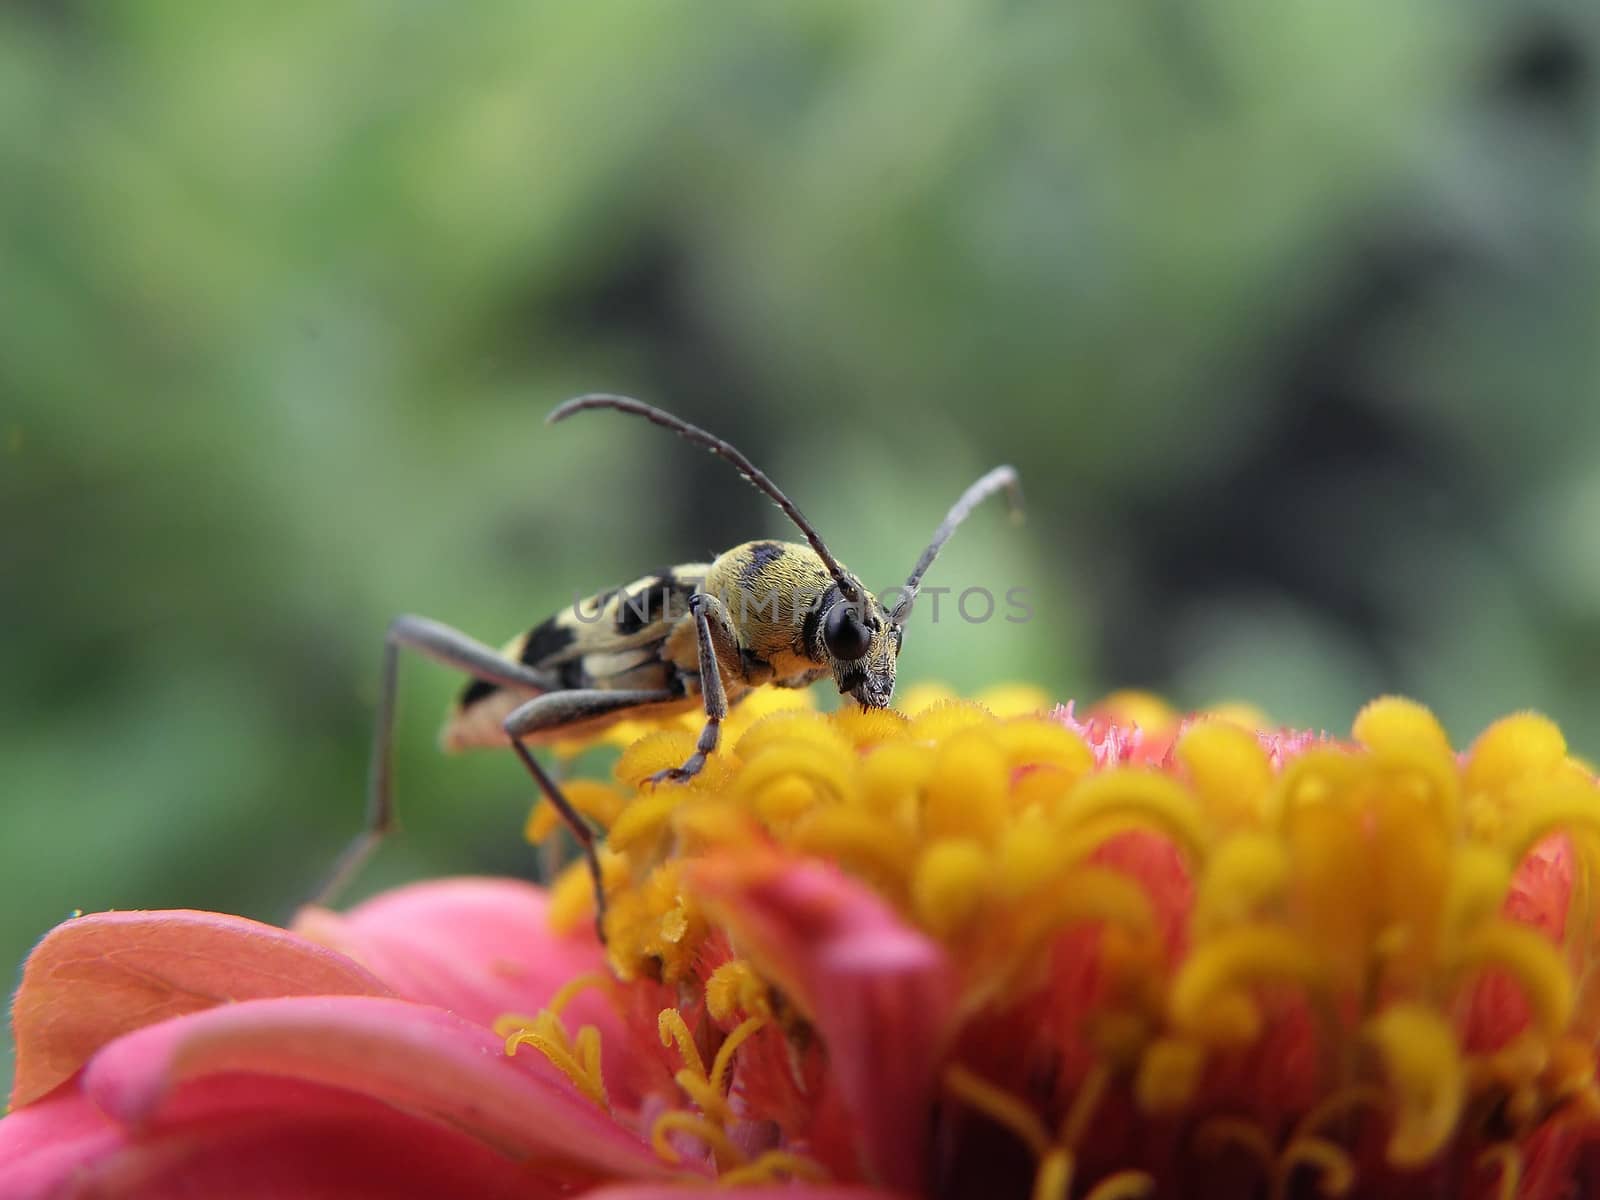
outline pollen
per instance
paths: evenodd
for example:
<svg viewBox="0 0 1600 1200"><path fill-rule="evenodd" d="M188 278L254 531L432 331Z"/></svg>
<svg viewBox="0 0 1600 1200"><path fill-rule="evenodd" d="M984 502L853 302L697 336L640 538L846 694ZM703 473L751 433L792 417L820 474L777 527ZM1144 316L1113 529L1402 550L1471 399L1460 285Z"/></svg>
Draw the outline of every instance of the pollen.
<svg viewBox="0 0 1600 1200"><path fill-rule="evenodd" d="M821 1079L815 1015L781 985L797 978L700 901L698 859L833 864L948 955L958 1014L933 1073L957 1131L985 1125L1033 1162L1032 1194L1040 1199L1138 1197L1156 1188L1160 1167L1139 1155L1184 1127L1184 1154L1253 1166L1269 1193L1358 1193L1364 1177L1430 1170L1445 1156L1484 1193L1516 1194L1528 1140L1555 1120L1600 1120L1595 1053L1600 1031L1600 785L1548 718L1524 712L1499 720L1462 751L1423 704L1390 695L1365 705L1344 737L1279 730L1242 705L1184 716L1144 693L1120 693L1078 715L1034 689L1012 686L965 699L939 688L911 689L901 710L811 711L802 693L756 692L732 711L708 770L687 786L651 786L647 777L693 750L694 721L651 728L624 748L611 781L572 785L573 804L610 833L603 864L608 956L618 980L664 985L675 1006L658 1014L678 1093L643 1130L664 1158L709 1161L733 1184L838 1178L853 1157L814 1157L804 1112ZM608 1103L593 1029L569 1036L556 1011L508 1029L508 1049L535 1048L597 1104ZM554 886L552 918L576 929L593 913L577 866ZM1160 1137L1105 1136L1114 1121L1151 1121ZM535 841L557 832L542 810L528 824ZM1125 1146L1131 1159L1105 1159L1106 1145Z"/></svg>

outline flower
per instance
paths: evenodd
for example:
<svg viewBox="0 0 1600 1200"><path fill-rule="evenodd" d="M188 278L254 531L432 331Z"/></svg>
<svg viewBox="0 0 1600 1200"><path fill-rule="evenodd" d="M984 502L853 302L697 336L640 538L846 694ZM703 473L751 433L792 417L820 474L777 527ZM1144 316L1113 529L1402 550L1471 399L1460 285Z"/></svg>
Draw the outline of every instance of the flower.
<svg viewBox="0 0 1600 1200"><path fill-rule="evenodd" d="M344 917L312 909L297 935L237 917L187 911L92 914L67 921L47 935L29 958L12 1012L18 1058L10 1115L0 1122L0 1194L11 1200L38 1197L554 1196L573 1186L610 1178L663 1179L673 1174L647 1146L572 1093L568 1079L539 1054L509 1059L489 1024L513 1004L543 1005L609 1030L616 1020L599 994L577 995L574 985L603 966L594 940L551 935L540 889L508 881L465 879L412 886L365 903ZM612 1064L613 1086L626 1087L634 1063Z"/></svg>
<svg viewBox="0 0 1600 1200"><path fill-rule="evenodd" d="M1015 687L970 702L924 692L904 709L812 713L795 694L757 692L729 718L723 749L691 784L650 787L649 775L688 756L691 722L631 731L611 785L575 780L569 798L605 827L606 948L593 942L587 875L575 864L549 891L477 880L409 888L340 916L312 909L291 933L199 913L83 917L52 932L30 959L14 1014L20 1048L16 1112L0 1124L0 1180L21 1165L37 1196L68 1180L154 1180L141 1195L175 1195L177 1181L228 1178L234 1196L260 1171L313 1173L322 1155L374 1194L554 1195L598 1185L608 1197L684 1196L730 1184L824 1195L1127 1197L1463 1196L1555 1200L1594 1178L1598 1090L1600 789L1550 721L1527 712L1502 719L1458 753L1426 708L1392 697L1367 705L1346 738L1272 729L1243 707L1182 717L1150 697L1123 693L1082 714ZM542 807L527 826L536 841L558 828Z"/></svg>

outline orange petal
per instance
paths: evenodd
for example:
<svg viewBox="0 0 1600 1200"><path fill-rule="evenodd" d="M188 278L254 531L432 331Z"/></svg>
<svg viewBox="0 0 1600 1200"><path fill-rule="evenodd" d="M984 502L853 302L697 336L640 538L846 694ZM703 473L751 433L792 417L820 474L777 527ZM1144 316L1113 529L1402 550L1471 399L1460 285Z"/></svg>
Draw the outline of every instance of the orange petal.
<svg viewBox="0 0 1600 1200"><path fill-rule="evenodd" d="M391 995L387 986L344 956L274 927L234 916L184 910L92 914L70 920L50 931L29 956L11 1013L17 1057L11 1104L15 1108L38 1099L72 1076L97 1049L121 1035L165 1019L236 1000L308 994Z"/></svg>

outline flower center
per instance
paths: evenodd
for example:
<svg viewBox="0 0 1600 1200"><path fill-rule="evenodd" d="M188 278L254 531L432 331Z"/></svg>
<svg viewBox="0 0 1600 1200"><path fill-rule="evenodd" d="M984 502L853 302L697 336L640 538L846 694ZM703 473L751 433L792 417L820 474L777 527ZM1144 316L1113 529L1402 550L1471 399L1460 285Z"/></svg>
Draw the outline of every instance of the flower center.
<svg viewBox="0 0 1600 1200"><path fill-rule="evenodd" d="M801 694L767 690L736 708L724 728L724 748L691 784L649 788L647 777L688 757L695 733L673 725L633 740L616 763L616 787L586 783L573 800L609 831L603 861L610 963L622 984L678 988L723 1034L708 1070L681 1006L660 1011L660 1037L682 1060L674 1078L685 1102L657 1114L648 1133L670 1160L692 1148L734 1178L812 1177L823 1169L789 1142L753 1152L734 1133L772 1115L732 1083L735 1060L754 1039L788 1040L793 1057L809 1049L814 1023L782 986L782 965L740 956L736 924L704 901L695 883L699 860L776 854L783 861L828 860L871 887L902 920L942 946L957 977L957 1018L940 1076L952 1101L1013 1134L1032 1153L1037 1200L1138 1196L1154 1186L1149 1171L1085 1164L1085 1133L1110 1096L1142 1118L1189 1114L1200 1152L1248 1154L1279 1193L1297 1172L1316 1171L1331 1195L1361 1168L1341 1134L1355 1108L1383 1122L1383 1170L1413 1171L1457 1145L1514 1191L1522 1142L1556 1115L1600 1116L1593 1047L1600 1038L1600 938L1600 788L1547 720L1526 713L1501 720L1459 755L1427 709L1392 697L1367 706L1348 739L1256 732L1227 713L1184 721L1139 697L1085 722L1027 695L999 714L970 701L814 714ZM512 1041L536 1047L598 1104L606 1104L593 1029L568 1038L556 1012L518 1026ZM589 920L588 880L576 866L553 889L552 919L573 929ZM1251 1073L1274 1072L1276 1116L1259 1115ZM995 1074L963 1042L1011 1038ZM1044 1095L1024 1064L1054 1063ZM529 830L546 835L555 827L536 813Z"/></svg>

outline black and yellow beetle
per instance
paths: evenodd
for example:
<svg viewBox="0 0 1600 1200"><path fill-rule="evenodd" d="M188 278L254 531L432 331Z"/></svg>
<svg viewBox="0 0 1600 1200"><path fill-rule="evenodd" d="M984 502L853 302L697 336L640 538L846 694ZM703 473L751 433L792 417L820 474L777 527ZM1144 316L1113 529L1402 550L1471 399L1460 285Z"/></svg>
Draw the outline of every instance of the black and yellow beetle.
<svg viewBox="0 0 1600 1200"><path fill-rule="evenodd" d="M837 561L794 503L734 446L653 406L625 397L597 394L572 399L550 413L550 424L587 409L607 408L644 417L721 456L776 503L805 536L805 544L765 540L743 543L707 563L674 566L572 605L497 651L443 624L419 616L399 616L387 631L370 772L366 827L343 853L317 899L325 901L346 882L392 825L390 761L399 649L409 647L472 676L442 734L445 749L509 744L571 830L587 862L596 894L597 924L603 940L604 900L593 832L527 746L594 732L623 719L665 715L703 706L707 719L693 755L682 766L658 773L655 783L691 779L716 749L727 708L758 686L804 687L831 675L839 692L870 708L889 705L906 621L924 574L943 545L974 507L1003 488L1019 511L1020 488L1014 468L999 466L968 487L939 526L891 608L886 606Z"/></svg>

